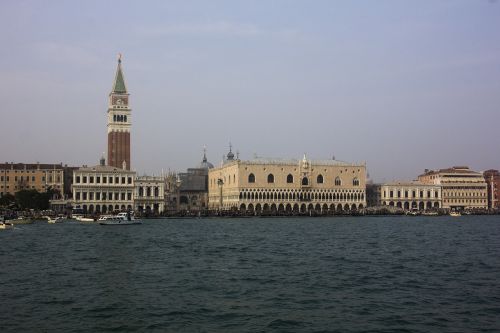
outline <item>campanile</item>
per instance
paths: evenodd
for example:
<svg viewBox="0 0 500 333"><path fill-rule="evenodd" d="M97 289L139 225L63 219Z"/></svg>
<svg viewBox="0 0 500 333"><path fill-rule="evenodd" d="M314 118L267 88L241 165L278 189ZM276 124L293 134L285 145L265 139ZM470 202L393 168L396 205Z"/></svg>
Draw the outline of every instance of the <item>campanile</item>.
<svg viewBox="0 0 500 333"><path fill-rule="evenodd" d="M118 63L115 77L111 93L109 95L108 111L107 112L108 119L107 123L108 141L108 165L119 168L130 170L131 166L130 153L130 140L131 118L131 110L129 106L129 94L127 90L121 64L121 54L118 59Z"/></svg>

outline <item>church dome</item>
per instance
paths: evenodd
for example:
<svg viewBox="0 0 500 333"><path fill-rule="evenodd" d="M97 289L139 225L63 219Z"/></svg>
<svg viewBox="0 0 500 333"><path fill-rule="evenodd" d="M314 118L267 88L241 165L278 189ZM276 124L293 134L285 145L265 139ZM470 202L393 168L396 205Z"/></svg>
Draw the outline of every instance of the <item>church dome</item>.
<svg viewBox="0 0 500 333"><path fill-rule="evenodd" d="M208 162L206 155L206 151L204 151L204 154L202 162L199 164L199 168L202 169L210 169L214 168L214 165L212 163Z"/></svg>
<svg viewBox="0 0 500 333"><path fill-rule="evenodd" d="M205 160L201 162L199 166L200 169L210 169L214 168L214 165L211 163Z"/></svg>

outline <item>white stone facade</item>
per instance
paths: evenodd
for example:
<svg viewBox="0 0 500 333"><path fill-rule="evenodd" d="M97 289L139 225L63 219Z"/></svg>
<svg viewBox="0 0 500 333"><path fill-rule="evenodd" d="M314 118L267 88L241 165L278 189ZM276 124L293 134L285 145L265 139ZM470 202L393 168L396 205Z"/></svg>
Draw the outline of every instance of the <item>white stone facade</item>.
<svg viewBox="0 0 500 333"><path fill-rule="evenodd" d="M90 167L84 167L74 170L72 190L73 196L72 205L74 209L82 209L85 213L94 214L133 210L134 204L134 181L136 176L135 172L105 165Z"/></svg>
<svg viewBox="0 0 500 333"><path fill-rule="evenodd" d="M378 185L377 191L378 201L378 205L383 206L389 206L398 207L407 210L421 210L419 211L434 209L438 209L442 207L442 201L441 186L437 185L421 183L422 182L393 182L395 183L390 183Z"/></svg>
<svg viewBox="0 0 500 333"><path fill-rule="evenodd" d="M135 188L134 203L135 211L142 213L159 215L163 213L165 209L165 177L159 176L137 176L135 180Z"/></svg>

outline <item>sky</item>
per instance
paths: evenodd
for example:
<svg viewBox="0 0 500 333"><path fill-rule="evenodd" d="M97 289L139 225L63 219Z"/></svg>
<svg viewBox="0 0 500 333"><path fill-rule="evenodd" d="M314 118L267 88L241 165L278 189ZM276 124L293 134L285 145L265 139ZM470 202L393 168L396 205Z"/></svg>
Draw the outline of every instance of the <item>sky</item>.
<svg viewBox="0 0 500 333"><path fill-rule="evenodd" d="M132 109L132 168L141 173L158 174L163 170L181 171L199 164L206 146L208 160L218 166L230 143L242 159L251 159L255 156L301 159L305 152L310 159L335 159L365 164L374 181L412 180L425 170L465 164L478 171L500 167L500 1L482 0L273 1L39 1L5 0L0 2L0 162L60 163L76 166L97 164L107 145L106 115L108 98L115 74L118 52L123 54L122 63Z"/></svg>

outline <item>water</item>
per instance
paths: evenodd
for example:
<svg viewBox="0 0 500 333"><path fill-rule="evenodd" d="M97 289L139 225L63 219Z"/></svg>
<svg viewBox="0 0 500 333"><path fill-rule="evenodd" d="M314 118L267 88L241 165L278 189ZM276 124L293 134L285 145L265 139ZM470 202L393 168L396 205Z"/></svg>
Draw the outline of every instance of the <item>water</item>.
<svg viewBox="0 0 500 333"><path fill-rule="evenodd" d="M463 216L459 218L442 217L268 218L174 220L149 220L138 226L107 226L72 224L46 224L20 225L15 230L0 231L0 332L275 332L498 332L500 328L500 216Z"/></svg>

